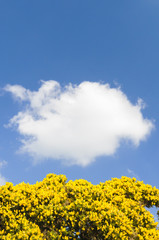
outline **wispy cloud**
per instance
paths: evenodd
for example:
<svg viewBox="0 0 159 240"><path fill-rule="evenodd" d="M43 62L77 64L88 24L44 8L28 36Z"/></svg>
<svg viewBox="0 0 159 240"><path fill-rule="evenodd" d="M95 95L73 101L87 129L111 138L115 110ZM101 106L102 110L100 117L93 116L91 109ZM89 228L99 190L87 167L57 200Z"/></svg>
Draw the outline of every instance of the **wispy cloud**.
<svg viewBox="0 0 159 240"><path fill-rule="evenodd" d="M5 177L1 175L3 174L0 173L0 186L4 185L6 182L7 181ZM0 161L0 169L6 165L7 165L7 162L5 160L1 160L3 161Z"/></svg>
<svg viewBox="0 0 159 240"><path fill-rule="evenodd" d="M132 177L137 178L135 179L139 180L139 178L137 174L132 170L131 169L127 169L128 174Z"/></svg>
<svg viewBox="0 0 159 240"><path fill-rule="evenodd" d="M7 163L5 160L1 160L0 163L0 169L8 164Z"/></svg>
<svg viewBox="0 0 159 240"><path fill-rule="evenodd" d="M5 185L6 181L7 181L5 177L0 174L0 186Z"/></svg>
<svg viewBox="0 0 159 240"><path fill-rule="evenodd" d="M107 84L103 84L96 82L84 82L76 86L69 84L62 89L58 82L51 80L49 81L42 81L42 84L38 91L31 91L19 85L6 85L5 90L11 93L17 99L26 103L26 107L19 112L10 120L10 126L15 125L22 138L22 146L20 150L23 152L27 152L34 157L34 161L37 162L48 158L60 160L67 164L75 164L85 166L94 161L96 157L113 155L120 145L121 140L130 140L134 145L138 146L143 139L144 141L150 133L153 127L152 121L144 118L141 111L143 106L141 99L134 105L130 102L125 94L118 88L112 88Z"/></svg>

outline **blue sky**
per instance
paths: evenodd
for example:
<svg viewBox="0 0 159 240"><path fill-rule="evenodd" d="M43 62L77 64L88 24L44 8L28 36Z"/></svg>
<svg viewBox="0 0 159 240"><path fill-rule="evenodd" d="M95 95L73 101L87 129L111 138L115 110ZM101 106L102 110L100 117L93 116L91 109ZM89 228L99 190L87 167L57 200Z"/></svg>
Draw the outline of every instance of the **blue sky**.
<svg viewBox="0 0 159 240"><path fill-rule="evenodd" d="M159 0L137 0L129 1L125 0L99 1L90 0L84 1L73 0L63 1L20 0L14 1L0 1L0 109L1 113L0 122L0 175L1 182L10 181L16 184L22 181L32 183L42 180L48 173L65 174L69 180L83 178L95 184L116 177L127 176L136 178L154 186L158 187L159 125L158 91L159 87L159 70L158 66L159 52ZM142 105L138 99L143 99L145 109ZM15 119L19 112L23 114Z"/></svg>

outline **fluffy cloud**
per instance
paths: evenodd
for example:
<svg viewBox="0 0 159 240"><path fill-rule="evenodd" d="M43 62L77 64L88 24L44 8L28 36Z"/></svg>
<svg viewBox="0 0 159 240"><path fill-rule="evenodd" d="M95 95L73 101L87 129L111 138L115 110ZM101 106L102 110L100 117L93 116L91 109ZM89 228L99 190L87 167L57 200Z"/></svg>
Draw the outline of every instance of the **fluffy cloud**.
<svg viewBox="0 0 159 240"><path fill-rule="evenodd" d="M118 88L112 88L107 84L103 84L96 82L82 82L79 86L74 86L70 84L62 88L58 82L51 80L49 81L43 81L38 91L31 91L19 85L6 85L5 90L13 94L13 96L21 101L26 103L25 107L10 120L10 126L16 126L17 130L22 135L22 145L20 151L27 152L34 157L35 162L50 158L62 161L67 164L75 164L85 166L94 161L96 157L114 155L122 140L130 141L136 146L149 135L153 127L153 123L149 120L144 118L141 111L143 106L141 99L135 106L130 102L125 94Z"/></svg>

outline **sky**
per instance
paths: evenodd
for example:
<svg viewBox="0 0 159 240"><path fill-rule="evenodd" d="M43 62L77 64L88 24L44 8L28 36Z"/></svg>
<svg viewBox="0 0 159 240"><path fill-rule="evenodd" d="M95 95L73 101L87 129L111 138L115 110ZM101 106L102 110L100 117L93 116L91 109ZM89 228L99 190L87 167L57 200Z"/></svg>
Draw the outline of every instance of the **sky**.
<svg viewBox="0 0 159 240"><path fill-rule="evenodd" d="M17 184L24 181L33 184L43 179L48 173L63 174L70 180L85 179L95 184L114 178L119 178L123 176L134 177L147 184L158 187L159 149L159 111L158 102L159 80L159 69L158 65L159 57L159 0L135 0L131 1L123 0L103 0L99 1L93 0L62 0L58 1L26 0L0 0L0 7L0 184L3 185L7 181Z"/></svg>

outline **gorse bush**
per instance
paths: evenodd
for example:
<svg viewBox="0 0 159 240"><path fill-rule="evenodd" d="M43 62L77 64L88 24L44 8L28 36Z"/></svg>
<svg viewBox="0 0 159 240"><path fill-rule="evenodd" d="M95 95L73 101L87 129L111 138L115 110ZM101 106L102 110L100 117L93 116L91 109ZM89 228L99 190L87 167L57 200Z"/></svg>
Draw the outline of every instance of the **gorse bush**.
<svg viewBox="0 0 159 240"><path fill-rule="evenodd" d="M44 180L33 185L22 183L15 186L11 183L6 183L6 185L0 187L0 239L4 240L15 239L20 239L24 240L30 239L34 240L51 239L68 239L99 240L103 239L114 240L159 240L159 231L152 215L145 207L150 207L154 206L159 207L159 190L134 179L123 177L120 179L115 178L109 181L95 185L90 183L85 180L66 181L66 177L62 175L48 174Z"/></svg>

